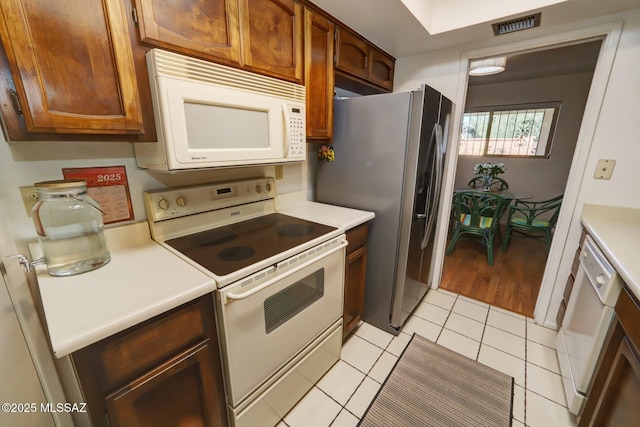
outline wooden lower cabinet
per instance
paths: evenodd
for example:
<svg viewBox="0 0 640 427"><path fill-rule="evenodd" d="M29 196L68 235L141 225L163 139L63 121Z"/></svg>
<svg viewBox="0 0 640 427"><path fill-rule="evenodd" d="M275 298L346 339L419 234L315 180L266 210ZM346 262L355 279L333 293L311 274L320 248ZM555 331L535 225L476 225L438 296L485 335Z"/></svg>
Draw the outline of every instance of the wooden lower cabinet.
<svg viewBox="0 0 640 427"><path fill-rule="evenodd" d="M640 338L640 306L637 300L625 289L621 293L615 308L616 314L597 368L595 377L587 397L587 401L579 420L579 426L626 427L637 426L640 419L640 354L639 350Z"/></svg>
<svg viewBox="0 0 640 427"><path fill-rule="evenodd" d="M188 425L193 426L218 425L216 410L210 403L211 397L216 397L215 378L211 367L212 353L218 349L211 349L210 342L206 341L166 362L157 368L132 381L116 392L106 397L107 410L112 425L131 426L139 425L150 426L169 425L173 426Z"/></svg>
<svg viewBox="0 0 640 427"><path fill-rule="evenodd" d="M91 421L94 426L227 426L227 417L221 367L213 313L213 299L209 294L186 304L76 352L72 356L82 391L86 399Z"/></svg>
<svg viewBox="0 0 640 427"><path fill-rule="evenodd" d="M343 309L343 339L350 335L357 326L362 317L364 306L364 298L366 278L367 244L368 226L364 224L346 232L346 237L348 242L345 266L344 304Z"/></svg>
<svg viewBox="0 0 640 427"><path fill-rule="evenodd" d="M570 274L567 280L563 294L563 298L561 301L560 306L557 313L556 320L557 329L559 330L562 324L564 318L575 280L578 270L580 267L580 261L581 249L587 234L583 229L583 231L581 238L573 260Z"/></svg>

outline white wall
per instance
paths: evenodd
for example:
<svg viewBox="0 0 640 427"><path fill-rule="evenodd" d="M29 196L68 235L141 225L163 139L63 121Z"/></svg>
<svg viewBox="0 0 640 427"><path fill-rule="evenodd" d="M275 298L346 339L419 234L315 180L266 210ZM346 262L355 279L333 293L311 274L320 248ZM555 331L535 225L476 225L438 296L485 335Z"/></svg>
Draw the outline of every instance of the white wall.
<svg viewBox="0 0 640 427"><path fill-rule="evenodd" d="M275 175L273 166L233 168L205 171L191 171L172 174L139 169L136 165L132 144L121 142L17 142L7 143L0 134L0 203L2 215L6 216L12 227L13 237L20 251L26 249L25 241L37 239L31 218L27 216L18 187L23 186L30 186L39 181L62 179L62 168L124 165L126 169L134 212L134 221L146 221L146 216L142 195L144 191L158 189L165 187L174 187L248 178ZM307 164L284 165L284 179L276 182L279 193L307 192ZM307 163L316 159L309 153Z"/></svg>
<svg viewBox="0 0 640 427"><path fill-rule="evenodd" d="M640 8L623 14L607 16L599 19L581 22L565 27L525 31L527 38L541 37L575 29L586 28L599 24L610 22L623 21L623 27L604 101L597 123L581 194L581 201L587 203L597 203L640 208L640 189L635 171L640 164L640 91ZM396 92L414 89L425 83L435 88L451 99L457 99L459 92L466 88L459 86L459 72L463 54L472 50L519 41L525 38L514 32L512 38L495 39L490 43L483 43L459 46L425 54L397 59L394 85ZM616 159L617 163L611 180L594 180L592 177L598 158Z"/></svg>
<svg viewBox="0 0 640 427"><path fill-rule="evenodd" d="M544 200L562 194L565 188L591 82L592 73L582 73L504 83L468 86L466 107L503 105L553 101L560 101L562 105L557 124L550 157L546 159L463 156L458 157L455 187L464 187L474 175L472 171L475 164L479 162L504 162L507 167L506 173L499 176L509 182L510 188L520 193L532 194L534 200Z"/></svg>
<svg viewBox="0 0 640 427"><path fill-rule="evenodd" d="M468 52L479 50L490 50L492 54L497 50L496 46L512 44L522 44L537 38L544 40L555 38L559 34L584 31L608 23L622 22L622 30L613 60L610 78L606 84L603 101L599 114L594 114L590 124L595 130L592 140L584 140L584 146L589 150L583 175L576 177L575 188L579 188L574 208L570 212L570 225L566 240L558 243L561 260L556 271L552 272L554 284L548 303L543 307L538 307L546 324L552 325L579 238L581 228L579 218L584 203L591 203L640 208L640 189L637 172L640 165L640 75L640 8L628 12L575 23L571 25L538 29L520 32L494 39L490 42L472 44L445 49L441 51L399 59L396 64L395 89L399 91L412 89L423 83L429 84L450 98L456 100L466 87L458 72L462 67L462 58ZM598 158L615 159L617 163L611 180L594 180L593 175Z"/></svg>

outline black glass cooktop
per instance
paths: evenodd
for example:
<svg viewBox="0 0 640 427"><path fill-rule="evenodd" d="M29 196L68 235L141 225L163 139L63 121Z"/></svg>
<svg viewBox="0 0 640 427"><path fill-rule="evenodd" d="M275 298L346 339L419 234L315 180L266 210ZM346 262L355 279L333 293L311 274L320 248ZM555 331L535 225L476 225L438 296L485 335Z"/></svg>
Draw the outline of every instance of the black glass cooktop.
<svg viewBox="0 0 640 427"><path fill-rule="evenodd" d="M216 275L223 276L293 248L337 229L336 228L281 214L275 213L256 218L178 238L167 240L166 243Z"/></svg>

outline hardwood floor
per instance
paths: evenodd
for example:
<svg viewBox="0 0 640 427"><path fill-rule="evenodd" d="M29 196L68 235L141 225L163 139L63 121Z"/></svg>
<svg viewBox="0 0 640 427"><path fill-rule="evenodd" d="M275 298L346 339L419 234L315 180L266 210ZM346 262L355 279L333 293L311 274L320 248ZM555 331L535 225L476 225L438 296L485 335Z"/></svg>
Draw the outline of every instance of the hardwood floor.
<svg viewBox="0 0 640 427"><path fill-rule="evenodd" d="M486 247L481 245L479 241L471 240L462 240L458 242L452 254L445 257L442 279L439 286L443 289L500 307L532 318L547 258L547 253L544 243L535 239L518 238L512 239L506 252L501 252L498 236L494 242L494 266L489 266L487 262Z"/></svg>

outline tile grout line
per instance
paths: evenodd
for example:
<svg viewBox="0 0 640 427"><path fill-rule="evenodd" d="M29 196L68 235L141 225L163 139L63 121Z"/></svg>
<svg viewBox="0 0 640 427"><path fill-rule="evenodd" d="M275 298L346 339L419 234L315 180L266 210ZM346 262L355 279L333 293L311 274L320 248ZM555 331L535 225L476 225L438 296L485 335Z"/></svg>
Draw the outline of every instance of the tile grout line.
<svg viewBox="0 0 640 427"><path fill-rule="evenodd" d="M450 317L456 302L458 301L459 294L454 299L454 301L444 322L434 342L435 342L436 344L445 328L445 326Z"/></svg>
<svg viewBox="0 0 640 427"><path fill-rule="evenodd" d="M483 344L483 340L484 336L487 326L488 318L491 306L489 306L485 319L480 340L480 345L478 346L478 350L477 352L475 361L479 361L479 355Z"/></svg>
<svg viewBox="0 0 640 427"><path fill-rule="evenodd" d="M386 352L386 348L390 345L391 340L384 349L382 349L382 353L380 354L367 373L362 372L361 370L342 359L338 359L359 372L364 374L363 378L355 389L350 395L346 401L347 402L343 405L335 400L321 389L320 390L326 395L348 412L359 420L361 420L361 418L348 409L346 406L353 397L357 392L367 378L369 378L374 382L378 383L375 379L369 376L369 374L373 369L382 356ZM366 339L355 334L357 328L353 333L353 335L374 346L380 349L382 348L373 343ZM396 357L391 352L392 356ZM336 420L334 419L332 423Z"/></svg>
<svg viewBox="0 0 640 427"><path fill-rule="evenodd" d="M456 296L453 303L451 307L448 311L448 313L444 322L437 337L435 342L437 342L445 328L446 323L447 323L450 318L452 313L453 313L453 308L458 300L458 296Z"/></svg>

